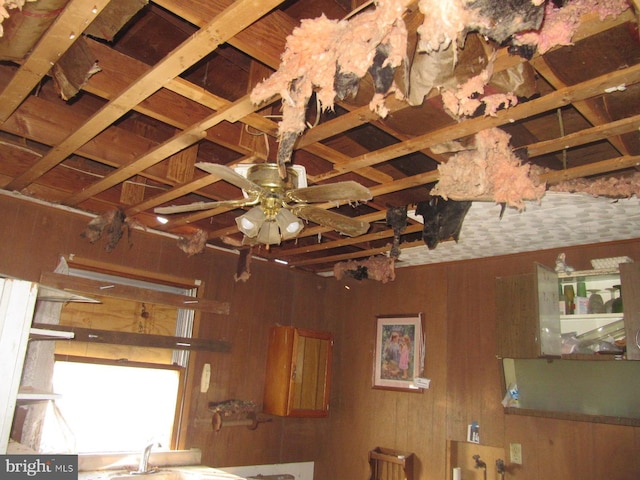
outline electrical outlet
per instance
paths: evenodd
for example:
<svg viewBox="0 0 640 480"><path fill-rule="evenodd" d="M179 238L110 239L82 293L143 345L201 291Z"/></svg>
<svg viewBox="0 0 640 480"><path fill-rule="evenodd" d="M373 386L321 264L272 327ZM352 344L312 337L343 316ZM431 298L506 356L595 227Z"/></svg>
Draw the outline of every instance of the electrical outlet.
<svg viewBox="0 0 640 480"><path fill-rule="evenodd" d="M512 464L517 464L521 465L522 463L522 448L521 444L517 443L510 443L510 460Z"/></svg>

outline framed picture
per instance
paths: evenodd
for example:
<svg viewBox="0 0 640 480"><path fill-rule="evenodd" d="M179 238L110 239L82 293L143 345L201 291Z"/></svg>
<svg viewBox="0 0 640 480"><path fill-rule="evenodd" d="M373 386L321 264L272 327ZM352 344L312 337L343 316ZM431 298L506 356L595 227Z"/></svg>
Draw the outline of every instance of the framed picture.
<svg viewBox="0 0 640 480"><path fill-rule="evenodd" d="M380 316L376 317L376 336L374 358L374 369L373 388L420 392L423 390L415 384L415 380L424 372L424 343L422 314L421 314Z"/></svg>

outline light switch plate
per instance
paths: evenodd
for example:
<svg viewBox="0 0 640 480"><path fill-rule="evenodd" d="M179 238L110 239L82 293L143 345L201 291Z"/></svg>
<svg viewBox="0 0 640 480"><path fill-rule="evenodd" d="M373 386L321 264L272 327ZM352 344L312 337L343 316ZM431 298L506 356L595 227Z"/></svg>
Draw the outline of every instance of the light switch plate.
<svg viewBox="0 0 640 480"><path fill-rule="evenodd" d="M522 447L520 443L510 443L510 460L512 464L515 464L522 465Z"/></svg>
<svg viewBox="0 0 640 480"><path fill-rule="evenodd" d="M203 393L207 393L210 385L211 371L211 366L209 363L205 363L207 364L204 364L201 376L200 388L200 392Z"/></svg>

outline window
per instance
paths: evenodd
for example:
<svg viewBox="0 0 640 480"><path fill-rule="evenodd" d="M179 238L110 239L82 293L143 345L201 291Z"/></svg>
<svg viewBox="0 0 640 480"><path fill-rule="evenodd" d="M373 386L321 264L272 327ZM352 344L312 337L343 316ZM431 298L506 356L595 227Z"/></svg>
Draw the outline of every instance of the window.
<svg viewBox="0 0 640 480"><path fill-rule="evenodd" d="M86 363L74 361L56 361L54 366L53 381L54 392L60 396L51 407L45 418L41 443L41 451L64 451L81 453L127 451L138 451L150 442L156 442L165 448L171 448L174 420L179 393L180 370L176 368L161 368L139 365L119 365L112 363Z"/></svg>
<svg viewBox="0 0 640 480"><path fill-rule="evenodd" d="M66 303L59 314L59 323L63 325L122 333L123 339L128 334L142 334L135 344L68 341L57 341L54 349L55 361L51 360L52 390L58 397L48 404L44 420L32 422L34 428L43 430L39 442L39 452L80 453L138 451L152 441L167 449L179 447L184 418L182 410L189 351L153 347L144 338L145 334L191 338L195 317L195 310L176 307L172 296L196 296L200 281L168 277L156 279L137 270L127 269L126 276L113 272L105 265L89 265L87 270L77 263L65 273L94 283L99 282L101 294L90 296L102 300L100 304Z"/></svg>

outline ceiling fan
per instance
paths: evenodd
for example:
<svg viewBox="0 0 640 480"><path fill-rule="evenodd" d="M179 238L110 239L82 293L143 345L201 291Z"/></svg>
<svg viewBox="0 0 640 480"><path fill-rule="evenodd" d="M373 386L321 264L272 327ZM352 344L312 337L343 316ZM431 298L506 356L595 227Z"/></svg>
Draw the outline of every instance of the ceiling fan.
<svg viewBox="0 0 640 480"><path fill-rule="evenodd" d="M301 218L332 229L342 234L353 237L364 234L369 228L369 223L308 204L320 202L365 201L372 198L370 190L355 181L346 181L307 187L304 167L290 167L286 169L286 178L281 178L278 165L271 163L256 164L243 168L244 175L224 165L209 163L196 163L197 167L242 189L245 197L241 199L206 202L198 202L186 205L154 208L155 213L170 214L210 209L218 207L238 207L253 206L250 210L235 219L239 229L244 234L246 243L278 244L283 240L295 238L304 227Z"/></svg>

